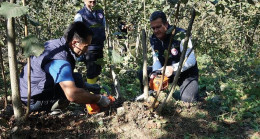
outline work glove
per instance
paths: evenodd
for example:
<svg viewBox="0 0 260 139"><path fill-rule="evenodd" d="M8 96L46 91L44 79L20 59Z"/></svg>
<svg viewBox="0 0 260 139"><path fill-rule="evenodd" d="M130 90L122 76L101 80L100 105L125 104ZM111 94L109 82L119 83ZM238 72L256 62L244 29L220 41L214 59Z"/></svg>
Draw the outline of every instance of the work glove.
<svg viewBox="0 0 260 139"><path fill-rule="evenodd" d="M90 84L86 82L85 83L85 88L89 91L94 93L95 94L100 94L101 87L97 84Z"/></svg>
<svg viewBox="0 0 260 139"><path fill-rule="evenodd" d="M144 93L140 95L135 98L135 101L143 101L144 99ZM152 96L154 92L153 90L149 90L148 92L148 96Z"/></svg>
<svg viewBox="0 0 260 139"><path fill-rule="evenodd" d="M101 97L99 101L97 103L99 106L106 107L110 104L110 101L108 97L101 95Z"/></svg>

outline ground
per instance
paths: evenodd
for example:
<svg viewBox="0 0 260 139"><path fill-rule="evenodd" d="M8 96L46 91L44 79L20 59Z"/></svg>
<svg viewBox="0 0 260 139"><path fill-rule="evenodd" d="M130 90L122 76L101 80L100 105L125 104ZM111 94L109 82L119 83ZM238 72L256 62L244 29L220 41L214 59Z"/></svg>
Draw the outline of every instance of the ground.
<svg viewBox="0 0 260 139"><path fill-rule="evenodd" d="M254 130L250 124L251 119L245 119L244 121L240 122L225 120L221 121L216 115L219 115L218 111L209 107L207 102L201 102L194 104L190 104L176 101L165 109L161 114L150 110L147 102L141 102L121 101L122 103L114 105L103 112L95 115L89 115L84 110L84 106L82 105L71 104L62 114L56 115L50 115L50 113L45 112L35 113L31 113L26 121L19 126L15 123L11 105L10 103L7 108L3 109L3 101L1 101L0 126L0 137L3 138L78 138L140 138L144 139L161 138L232 138L236 139L253 138L260 138L259 131ZM259 124L259 117L258 119L257 118Z"/></svg>

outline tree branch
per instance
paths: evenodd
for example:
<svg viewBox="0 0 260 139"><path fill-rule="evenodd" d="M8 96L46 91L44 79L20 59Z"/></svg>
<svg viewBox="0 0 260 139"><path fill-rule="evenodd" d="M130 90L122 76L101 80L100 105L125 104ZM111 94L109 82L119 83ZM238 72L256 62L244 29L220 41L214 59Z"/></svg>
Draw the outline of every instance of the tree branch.
<svg viewBox="0 0 260 139"><path fill-rule="evenodd" d="M143 89L144 93L144 100L147 100L148 96L148 88L149 90L148 82L147 67L147 53L146 38L146 33L144 29L142 31L142 38L143 54L143 61L144 59L143 64L143 81L144 89L143 87L144 91Z"/></svg>

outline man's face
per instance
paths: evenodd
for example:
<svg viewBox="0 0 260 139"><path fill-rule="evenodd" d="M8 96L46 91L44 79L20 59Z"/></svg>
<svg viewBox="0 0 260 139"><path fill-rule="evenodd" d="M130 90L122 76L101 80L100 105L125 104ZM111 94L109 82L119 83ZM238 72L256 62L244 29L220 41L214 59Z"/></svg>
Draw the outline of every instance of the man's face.
<svg viewBox="0 0 260 139"><path fill-rule="evenodd" d="M163 40L164 40L166 36L166 32L168 27L168 23L163 24L165 23L163 23L161 18L159 18L155 20L150 22L150 25L153 31L153 33L158 39Z"/></svg>
<svg viewBox="0 0 260 139"><path fill-rule="evenodd" d="M84 2L86 6L89 10L92 10L95 5L96 5L96 0L84 0Z"/></svg>
<svg viewBox="0 0 260 139"><path fill-rule="evenodd" d="M76 39L73 39L72 44L71 42L73 52L75 53L77 57L85 53L85 51L86 53L88 49L87 49L90 44L91 44L92 36L90 36L87 38L87 42L85 43L78 43L80 42Z"/></svg>

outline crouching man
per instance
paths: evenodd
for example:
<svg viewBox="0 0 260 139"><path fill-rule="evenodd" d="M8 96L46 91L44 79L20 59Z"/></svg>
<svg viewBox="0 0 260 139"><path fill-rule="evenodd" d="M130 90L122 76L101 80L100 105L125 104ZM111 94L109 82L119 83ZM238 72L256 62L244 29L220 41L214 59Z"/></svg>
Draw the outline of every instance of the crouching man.
<svg viewBox="0 0 260 139"><path fill-rule="evenodd" d="M30 111L47 111L54 110L63 105L68 105L71 101L79 104L96 103L104 107L109 105L110 101L107 97L100 95L92 94L84 88L85 88L84 82L81 75L78 73L74 73L75 63L76 58L85 53L88 49L88 47L91 43L93 33L84 23L80 22L74 22L67 28L65 32L63 37L58 39L47 41L44 45L45 48L42 54L38 57L34 56L30 57L31 61L31 98ZM27 81L28 77L27 68L28 64L27 64L20 75L20 93L22 102L26 105L27 103L27 92L28 88Z"/></svg>

